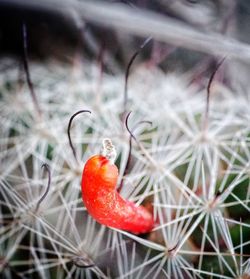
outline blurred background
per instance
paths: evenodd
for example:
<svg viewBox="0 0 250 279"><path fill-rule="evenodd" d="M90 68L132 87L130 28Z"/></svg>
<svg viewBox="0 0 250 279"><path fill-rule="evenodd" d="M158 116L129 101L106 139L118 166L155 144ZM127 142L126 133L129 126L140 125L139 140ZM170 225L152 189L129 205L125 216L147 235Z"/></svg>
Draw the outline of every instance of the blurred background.
<svg viewBox="0 0 250 279"><path fill-rule="evenodd" d="M20 56L22 52L22 22L26 21L28 32L28 41L29 53L35 58L43 59L51 57L66 61L70 61L74 56L76 51L80 51L85 55L96 60L100 46L105 46L105 48L119 63L122 66L127 64L127 59L138 45L138 37L113 28L105 28L102 26L94 24L81 18L81 12L77 15L70 11L61 11L49 8L46 1L40 1L40 7L30 1L0 1L0 52L2 56L10 54ZM126 1L104 1L116 6L124 5L132 8L136 11L140 9L156 12L167 18L171 17L195 29L201 30L203 32L213 32L220 33L244 42L249 42L250 1L245 0L175 0L177 1L168 0L146 1L148 0ZM163 45L169 50L162 50L163 46L158 46L158 50L161 50L164 54L172 52L172 55L176 60L183 61L182 57L178 59L175 51L170 49L176 44L175 43ZM194 60L197 54L192 53L192 58L188 50L182 54L186 56L186 62ZM144 55L148 56L152 55L152 46L150 51ZM190 48L187 44L182 50Z"/></svg>
<svg viewBox="0 0 250 279"><path fill-rule="evenodd" d="M117 28L105 27L105 24L96 24L94 16L91 20L86 20L80 9L77 13L74 9L58 9L44 1L40 1L39 6L31 1L15 1L0 1L0 56L13 55L21 58L23 51L23 40L22 25L24 21L27 26L27 40L29 56L35 59L47 59L51 58L70 63L78 57L83 57L98 61L103 60L104 69L114 73L123 72L132 54L142 42L143 38ZM103 1L98 3L107 2L115 7L131 7L135 12L140 9L157 13L166 19L170 19L183 24L181 25L206 34L221 34L226 37L235 39L245 43L249 43L250 2L246 0L165 0L149 1L145 0L129 1ZM203 48L192 52L192 37L190 43L184 45L172 40L161 42L154 40L137 60L145 61L149 60L159 66L165 71L172 71L177 70L183 72L192 71L196 77L200 74L207 73L216 62L217 58L204 53ZM248 64L232 61L227 72L227 79L232 86L248 88ZM69 5L75 1L63 1ZM229 55L227 62L231 59Z"/></svg>

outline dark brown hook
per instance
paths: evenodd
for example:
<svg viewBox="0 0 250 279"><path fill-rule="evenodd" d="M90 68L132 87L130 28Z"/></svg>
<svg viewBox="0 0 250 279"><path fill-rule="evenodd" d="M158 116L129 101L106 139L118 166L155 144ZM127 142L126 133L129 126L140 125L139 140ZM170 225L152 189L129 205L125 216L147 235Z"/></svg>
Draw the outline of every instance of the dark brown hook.
<svg viewBox="0 0 250 279"><path fill-rule="evenodd" d="M76 116L82 113L85 113L86 112L91 114L91 111L87 110L82 110L78 111L71 116L68 124L67 132L69 143L70 146L74 156L75 160L78 161L77 159L76 152L76 151L73 145L70 132L71 128L72 122Z"/></svg>
<svg viewBox="0 0 250 279"><path fill-rule="evenodd" d="M151 35L150 37L143 41L143 42L138 49L132 56L130 59L126 69L125 78L124 95L124 113L126 113L128 97L128 79L131 67L135 59L138 55L143 49L152 39Z"/></svg>
<svg viewBox="0 0 250 279"><path fill-rule="evenodd" d="M37 203L35 211L37 211L40 205L46 197L50 189L51 181L51 174L50 169L48 165L44 163L41 167L41 168L45 168L46 172L47 170L48 176L48 183L46 189L44 193Z"/></svg>

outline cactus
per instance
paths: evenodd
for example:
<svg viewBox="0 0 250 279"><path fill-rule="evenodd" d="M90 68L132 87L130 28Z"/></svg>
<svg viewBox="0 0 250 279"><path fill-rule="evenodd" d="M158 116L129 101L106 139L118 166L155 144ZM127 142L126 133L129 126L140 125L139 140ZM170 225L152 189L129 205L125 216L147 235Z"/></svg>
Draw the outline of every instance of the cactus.
<svg viewBox="0 0 250 279"><path fill-rule="evenodd" d="M169 48L165 54L159 43L154 45L152 58L149 63L141 62L131 66L136 57L152 38L150 37L141 44L129 62L125 72L117 68L121 61L107 50L107 55L100 53L104 64L90 60L87 54L80 63L65 64L58 61L35 62L28 59L27 43L24 39L24 70L16 59L6 57L0 59L0 128L0 278L206 278L250 278L250 185L249 115L248 96L242 93L236 79L231 81L231 86L215 78L222 60L210 75L199 73L199 68L165 73L157 63L161 62L161 52L165 56L173 50ZM81 197L81 178L84 165L91 156L104 153L101 149L104 138L111 139L117 154L115 163L120 171L116 189L124 199L143 206L152 213L155 225L149 233L138 234L102 225L91 217ZM174 23L145 11L138 15L138 26L130 30L134 34L145 35L150 27L153 35L177 46L182 42L192 49L220 55L223 49L227 54L242 60L249 58L248 46L208 32L204 34L198 29ZM149 7L165 7L169 13L204 30L226 31L235 7L233 1L206 1L193 7L196 1L178 1L174 4L156 0L156 4L148 3ZM125 8L87 1L79 1L79 14L75 11L76 6L66 2L61 11L46 1L40 5L58 13L72 9L70 17L77 21L82 15L91 21L103 22L109 26L110 22L126 30L137 14ZM94 54L99 46L90 29L86 42ZM168 31L151 28L154 21ZM27 26L23 23L23 37L27 40ZM205 72L212 64L212 58L207 58ZM24 5L35 8L36 4L24 0ZM122 17L121 23L114 20L115 12ZM222 8L215 22L216 5ZM101 4L106 13L100 13ZM215 12L208 12L212 6ZM92 11L92 18L86 13Z"/></svg>
<svg viewBox="0 0 250 279"><path fill-rule="evenodd" d="M7 67L1 74L1 136L0 143L1 169L0 192L1 200L0 267L3 278L32 278L60 278L246 278L250 277L249 244L250 223L249 176L249 110L244 96L236 95L220 82L213 81L210 88L211 94L208 109L206 88L201 90L195 85L189 85L189 77L184 74L165 74L160 69L142 64L130 73L127 107L132 111L127 119L127 128L134 133L132 138L123 122L124 104L123 96L124 76L104 73L101 83L97 86L99 67L90 61L81 66L67 66L53 62L42 65L32 62L30 68L41 115L37 113L27 85L20 82L17 62L6 58L0 62ZM147 235L137 235L98 224L88 213L82 201L80 192L81 174L84 164L89 157L100 152L102 138L110 137L118 150L116 164L120 171L118 186L122 184L120 194L126 199L151 208L154 214L155 228ZM76 157L71 151L67 137L67 127L71 114L80 109L87 109L93 113L76 117L70 129ZM147 125L144 120L152 121L152 126ZM49 168L40 169L45 162ZM49 176L51 180L47 186Z"/></svg>

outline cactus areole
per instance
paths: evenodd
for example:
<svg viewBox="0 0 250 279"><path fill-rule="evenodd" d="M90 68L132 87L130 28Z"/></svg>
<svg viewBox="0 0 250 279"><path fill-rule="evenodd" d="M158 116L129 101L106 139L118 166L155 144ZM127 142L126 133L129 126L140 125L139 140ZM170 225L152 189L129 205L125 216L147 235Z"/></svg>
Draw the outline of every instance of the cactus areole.
<svg viewBox="0 0 250 279"><path fill-rule="evenodd" d="M92 157L87 161L83 170L82 179L82 195L83 201L89 213L97 222L110 227L128 231L137 234L146 233L151 231L154 225L153 215L144 207L136 205L132 202L123 199L117 191L116 188L118 177L118 169L114 163L116 152L114 147L109 139L104 139L101 155L96 155Z"/></svg>

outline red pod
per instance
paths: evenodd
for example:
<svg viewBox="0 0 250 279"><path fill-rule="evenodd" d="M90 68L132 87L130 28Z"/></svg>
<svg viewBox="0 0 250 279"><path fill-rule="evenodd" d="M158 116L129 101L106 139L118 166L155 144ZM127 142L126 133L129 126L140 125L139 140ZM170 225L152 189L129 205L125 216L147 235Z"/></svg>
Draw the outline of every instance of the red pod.
<svg viewBox="0 0 250 279"><path fill-rule="evenodd" d="M136 206L133 202L127 201L120 196L116 189L118 177L118 168L113 163L115 151L111 141L106 139L104 142L104 147L102 155L95 155L88 160L85 165L82 176L82 197L85 205L89 213L95 220L104 225L115 228L128 231L137 234L150 232L154 225L153 215L143 206Z"/></svg>

